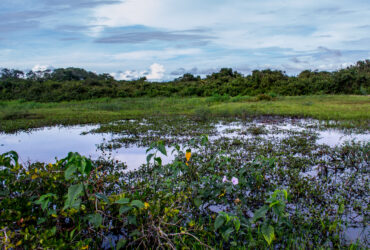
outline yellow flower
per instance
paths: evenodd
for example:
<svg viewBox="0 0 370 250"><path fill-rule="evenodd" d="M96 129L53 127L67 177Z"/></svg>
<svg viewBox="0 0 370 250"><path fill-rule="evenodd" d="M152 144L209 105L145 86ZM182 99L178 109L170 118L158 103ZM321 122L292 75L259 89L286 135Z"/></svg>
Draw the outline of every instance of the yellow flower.
<svg viewBox="0 0 370 250"><path fill-rule="evenodd" d="M145 209L148 209L150 205L149 204L148 202L144 202Z"/></svg>
<svg viewBox="0 0 370 250"><path fill-rule="evenodd" d="M187 151L185 155L187 162L189 161L191 156L191 152L189 151Z"/></svg>
<svg viewBox="0 0 370 250"><path fill-rule="evenodd" d="M193 221L192 219L189 223L189 226L192 227L195 225L194 219Z"/></svg>
<svg viewBox="0 0 370 250"><path fill-rule="evenodd" d="M84 250L88 249L90 247L87 245L83 246L82 245L81 249Z"/></svg>
<svg viewBox="0 0 370 250"><path fill-rule="evenodd" d="M224 192L219 195L218 197L220 198L224 196L225 194L225 189Z"/></svg>

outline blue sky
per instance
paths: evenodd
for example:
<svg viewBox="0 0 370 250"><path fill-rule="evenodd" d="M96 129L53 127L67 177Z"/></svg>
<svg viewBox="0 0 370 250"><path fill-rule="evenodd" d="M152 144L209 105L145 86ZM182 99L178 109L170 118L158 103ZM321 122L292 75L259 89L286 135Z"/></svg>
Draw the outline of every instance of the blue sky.
<svg viewBox="0 0 370 250"><path fill-rule="evenodd" d="M269 68L283 70L290 74L296 74L304 69L335 70L365 59L370 58L370 0L364 0L222 0L71 0L0 0L0 67L15 68L23 70L53 67L79 67L100 73L107 72L120 79L127 79L145 76L151 80L165 80L172 79L188 72L198 75L204 75L218 70L223 67L230 67L247 75L251 70Z"/></svg>

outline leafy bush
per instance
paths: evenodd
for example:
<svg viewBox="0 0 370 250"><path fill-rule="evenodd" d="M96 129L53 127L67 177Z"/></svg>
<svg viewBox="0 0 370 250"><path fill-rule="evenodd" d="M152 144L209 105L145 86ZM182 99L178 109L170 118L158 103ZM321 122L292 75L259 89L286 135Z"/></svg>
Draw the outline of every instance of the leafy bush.
<svg viewBox="0 0 370 250"><path fill-rule="evenodd" d="M269 101L274 100L272 99L274 98L269 95L264 94L260 94L256 96L256 100L259 101Z"/></svg>

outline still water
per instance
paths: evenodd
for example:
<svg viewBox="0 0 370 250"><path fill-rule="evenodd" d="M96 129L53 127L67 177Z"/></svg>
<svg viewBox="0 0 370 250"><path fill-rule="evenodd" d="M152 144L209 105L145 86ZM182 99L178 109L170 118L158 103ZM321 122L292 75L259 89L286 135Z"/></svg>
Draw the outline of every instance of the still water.
<svg viewBox="0 0 370 250"><path fill-rule="evenodd" d="M44 162L54 162L56 158L60 159L66 156L70 152L78 152L83 155L96 159L101 156L106 158L109 157L126 163L129 170L134 170L146 163L146 147L141 147L134 145L113 150L108 153L104 153L98 146L103 143L111 141L119 136L111 133L87 133L90 131L99 127L98 125L85 125L83 126L61 126L47 127L26 132L21 132L14 134L8 134L0 133L0 154L12 150L18 152L21 163L33 162L37 161ZM315 131L319 134L318 144L326 144L333 147L349 140L370 142L370 133L358 134L346 134L340 130L334 129L329 130L319 130ZM272 137L278 137L283 138L290 135L285 131L300 131L304 129L307 124L305 122L297 124L286 123L282 124L265 124L254 122L252 126L263 126L269 133L260 136L267 138ZM249 137L253 135L240 135L236 130L242 130L247 125L237 122L225 124L215 124L216 134L210 137L211 140L216 139L222 136L231 138L240 137ZM171 153L172 150L168 150L168 157L162 157L164 164L172 161L174 157Z"/></svg>

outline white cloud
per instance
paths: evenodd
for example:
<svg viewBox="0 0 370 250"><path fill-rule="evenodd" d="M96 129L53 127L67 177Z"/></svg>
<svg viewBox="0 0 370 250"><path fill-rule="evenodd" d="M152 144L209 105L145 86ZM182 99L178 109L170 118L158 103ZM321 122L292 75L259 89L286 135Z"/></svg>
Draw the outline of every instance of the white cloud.
<svg viewBox="0 0 370 250"><path fill-rule="evenodd" d="M216 34L218 38L213 40L214 44L227 48L237 48L244 49L253 48L276 47L291 48L303 50L310 50L322 46L340 49L350 48L341 42L351 39L360 39L367 35L367 30L355 28L360 23L369 24L368 6L365 2L345 0L340 1L326 0L296 1L290 0L276 1L272 0L254 1L230 0L226 2L218 0L208 1L198 1L190 0L184 1L162 0L129 0L115 5L100 6L94 10L95 24L113 27L136 25L141 25L169 30L193 29L199 27L212 28L212 35ZM289 32L291 26L302 27L301 30ZM304 27L311 28L313 30L305 30Z"/></svg>
<svg viewBox="0 0 370 250"><path fill-rule="evenodd" d="M51 68L49 65L42 65L36 64L32 69L32 71L36 72L39 71L44 71Z"/></svg>
<svg viewBox="0 0 370 250"><path fill-rule="evenodd" d="M146 72L138 72L134 70L127 70L123 72L117 72L109 73L117 80L129 80L138 79Z"/></svg>
<svg viewBox="0 0 370 250"><path fill-rule="evenodd" d="M111 74L115 79L120 80L131 80L138 79L142 77L146 77L146 79L150 81L161 80L163 79L165 72L165 67L162 65L157 63L153 63L149 68L149 70L141 71L140 72L135 70L127 70L123 72L121 72L111 73Z"/></svg>
<svg viewBox="0 0 370 250"><path fill-rule="evenodd" d="M145 77L149 80L161 80L164 76L165 70L164 66L156 63L155 63L150 66L150 73Z"/></svg>
<svg viewBox="0 0 370 250"><path fill-rule="evenodd" d="M253 1L239 0L188 0L184 1L164 0L124 0L117 4L96 6L83 12L63 13L65 19L51 15L39 20L40 24L34 28L35 32L19 29L17 34L0 38L0 67L43 70L49 65L57 67L79 67L100 72L118 72L112 74L118 79L133 79L145 76L151 78L169 79L171 72L181 67L205 69L227 67L237 68L244 65L253 69L267 66L275 68L297 69L335 69L339 64L367 59L370 55L368 29L370 25L369 0L312 0L308 1L276 0ZM118 37L128 41L137 33L146 39L135 39L131 42L123 43L102 43L96 42L100 38ZM155 62L165 66L166 72L157 67L152 70L148 66ZM20 0L13 6L18 6L20 10L25 10L24 0ZM169 38L157 38L160 33L169 34ZM56 29L60 25L71 29L65 30ZM120 69L136 69L119 72ZM62 38L71 38L71 40L58 40ZM198 35L206 39L196 39ZM319 50L320 46L328 51ZM19 36L24 39L19 43ZM157 34L151 38L151 33ZM191 35L195 37L193 41Z"/></svg>

